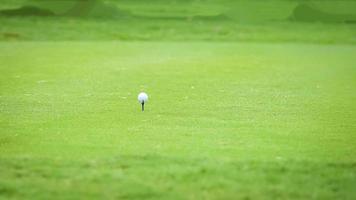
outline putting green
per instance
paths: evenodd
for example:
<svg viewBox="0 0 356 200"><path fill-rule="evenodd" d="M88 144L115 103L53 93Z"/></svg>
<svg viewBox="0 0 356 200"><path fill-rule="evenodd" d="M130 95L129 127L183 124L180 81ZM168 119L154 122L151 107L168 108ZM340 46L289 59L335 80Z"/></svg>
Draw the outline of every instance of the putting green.
<svg viewBox="0 0 356 200"><path fill-rule="evenodd" d="M202 42L0 42L0 197L12 199L26 198L47 199L109 198L130 199L234 199L238 198L255 199L351 199L355 197L356 171L355 165L356 81L355 59L356 47L351 45L334 45ZM142 113L136 95L141 91L146 91L151 98Z"/></svg>

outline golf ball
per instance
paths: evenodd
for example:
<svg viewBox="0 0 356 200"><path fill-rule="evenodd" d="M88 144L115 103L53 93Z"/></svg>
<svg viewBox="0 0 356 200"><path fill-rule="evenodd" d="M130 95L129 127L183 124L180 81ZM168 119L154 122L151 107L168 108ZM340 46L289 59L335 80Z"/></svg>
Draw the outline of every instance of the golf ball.
<svg viewBox="0 0 356 200"><path fill-rule="evenodd" d="M138 100L140 103L144 103L148 101L148 95L146 93L142 92L138 95Z"/></svg>

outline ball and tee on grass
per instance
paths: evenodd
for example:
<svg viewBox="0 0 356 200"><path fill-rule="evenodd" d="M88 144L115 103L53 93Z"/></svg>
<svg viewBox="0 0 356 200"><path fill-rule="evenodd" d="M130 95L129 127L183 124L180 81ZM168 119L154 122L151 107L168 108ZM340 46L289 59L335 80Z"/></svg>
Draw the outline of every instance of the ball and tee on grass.
<svg viewBox="0 0 356 200"><path fill-rule="evenodd" d="M139 92L138 99L139 103L141 103L142 107L142 111L144 111L144 105L148 100L148 96L145 92L141 92L140 94Z"/></svg>
<svg viewBox="0 0 356 200"><path fill-rule="evenodd" d="M356 0L263 1L259 0L189 1L145 1L81 0L0 0L0 199L74 199L95 200L101 197L109 199L124 198L128 200L156 198L167 199L291 199L356 200L356 64Z"/></svg>

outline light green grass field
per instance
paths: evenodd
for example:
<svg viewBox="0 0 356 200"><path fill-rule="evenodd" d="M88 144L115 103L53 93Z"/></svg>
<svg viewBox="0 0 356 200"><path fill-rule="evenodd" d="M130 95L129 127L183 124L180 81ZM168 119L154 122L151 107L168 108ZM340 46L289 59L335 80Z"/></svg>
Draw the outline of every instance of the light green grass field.
<svg viewBox="0 0 356 200"><path fill-rule="evenodd" d="M73 0L1 0L0 7L0 199L247 199L356 199L356 171L356 17L354 13L356 2L352 0L303 1L189 0L119 0L90 0L90 6L83 1L82 7L68 13L67 9L76 4ZM56 13L51 17L4 15L3 10L21 8L25 4ZM144 113L136 98L140 91L148 92L149 100Z"/></svg>
<svg viewBox="0 0 356 200"><path fill-rule="evenodd" d="M39 199L117 198L122 199L293 199L351 199L355 197L354 186L356 182L355 153L356 85L355 57L356 47L348 45L278 44L261 43L161 42L1 42L0 47L1 134L0 141L0 196L6 199L19 199L35 197ZM145 112L141 112L136 97L142 89L151 96Z"/></svg>

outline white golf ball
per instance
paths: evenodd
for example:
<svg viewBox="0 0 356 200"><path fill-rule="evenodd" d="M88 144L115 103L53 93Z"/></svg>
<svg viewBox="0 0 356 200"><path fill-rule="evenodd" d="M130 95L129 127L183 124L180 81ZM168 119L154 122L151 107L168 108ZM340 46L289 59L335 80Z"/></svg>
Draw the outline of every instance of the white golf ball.
<svg viewBox="0 0 356 200"><path fill-rule="evenodd" d="M142 92L138 95L138 101L141 103L146 103L148 100L148 95L146 93Z"/></svg>

